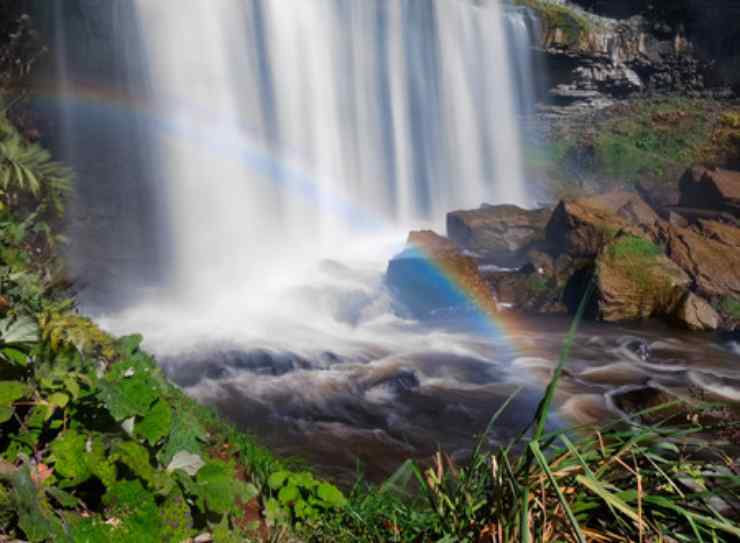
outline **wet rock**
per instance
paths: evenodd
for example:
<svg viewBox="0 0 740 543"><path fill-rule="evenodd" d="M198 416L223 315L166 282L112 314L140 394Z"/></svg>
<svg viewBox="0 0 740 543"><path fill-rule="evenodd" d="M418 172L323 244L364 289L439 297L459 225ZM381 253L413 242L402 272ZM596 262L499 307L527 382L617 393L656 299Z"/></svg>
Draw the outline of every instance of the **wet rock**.
<svg viewBox="0 0 740 543"><path fill-rule="evenodd" d="M552 278L554 277L532 271L500 272L491 272L484 274L485 279L490 283L496 295L497 300L501 303L522 311L552 314L557 313L567 313L567 308L562 301L562 290Z"/></svg>
<svg viewBox="0 0 740 543"><path fill-rule="evenodd" d="M702 298L692 293L687 293L676 309L673 315L673 320L680 325L694 331L712 331L718 329L720 322L720 318L718 314L710 304Z"/></svg>
<svg viewBox="0 0 740 543"><path fill-rule="evenodd" d="M450 246L449 241L435 234L410 235L411 242L405 250L390 261L386 276L386 281L401 303L416 316L421 317L429 316L440 310L465 309L476 309L487 313L496 312L498 308L494 294L489 285L480 274L477 260Z"/></svg>
<svg viewBox="0 0 740 543"><path fill-rule="evenodd" d="M547 241L557 254L565 253L574 258L595 258L604 246L620 232L653 238L659 218L655 212L635 193L623 192L614 192L603 195L562 202L557 206L547 227Z"/></svg>
<svg viewBox="0 0 740 543"><path fill-rule="evenodd" d="M466 211L455 211L447 215L447 232L449 237L461 247L472 252L483 260L502 266L516 267L525 263L527 251L544 243L546 225L550 219L552 211L548 209L527 210L511 205L500 206L484 206L479 209Z"/></svg>
<svg viewBox="0 0 740 543"><path fill-rule="evenodd" d="M740 217L740 172L718 169L719 168L710 169L699 166L695 166L686 172L680 182L681 194L681 205L687 207L702 208L731 213L736 217Z"/></svg>
<svg viewBox="0 0 740 543"><path fill-rule="evenodd" d="M603 320L613 322L644 319L660 316L667 316L674 313L691 284L691 279L681 268L664 255L650 241L631 236L621 236L608 244L597 259L596 267L598 317Z"/></svg>
<svg viewBox="0 0 740 543"><path fill-rule="evenodd" d="M455 242L436 233L430 230L425 230L421 231L411 231L407 240L407 246L415 247L430 252L435 253L451 251L456 252L459 250Z"/></svg>

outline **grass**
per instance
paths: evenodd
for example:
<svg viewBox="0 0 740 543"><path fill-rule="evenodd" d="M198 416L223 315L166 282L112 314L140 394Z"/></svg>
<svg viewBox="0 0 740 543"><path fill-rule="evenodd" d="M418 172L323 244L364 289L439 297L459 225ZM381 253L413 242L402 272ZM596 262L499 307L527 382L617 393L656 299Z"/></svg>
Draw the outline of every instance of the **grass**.
<svg viewBox="0 0 740 543"><path fill-rule="evenodd" d="M627 235L621 237L609 246L609 254L611 258L616 259L634 258L639 259L651 259L664 254L664 251L653 242L637 236Z"/></svg>
<svg viewBox="0 0 740 543"><path fill-rule="evenodd" d="M671 183L679 179L687 168L697 163L737 166L740 162L740 112L737 105L709 100L673 97L667 98L643 99L616 105L581 124L563 125L556 128L551 138L551 142L529 152L528 166L547 173L551 179L562 184L564 193L568 193L568 186L577 185L576 190L584 185L633 184L643 180Z"/></svg>

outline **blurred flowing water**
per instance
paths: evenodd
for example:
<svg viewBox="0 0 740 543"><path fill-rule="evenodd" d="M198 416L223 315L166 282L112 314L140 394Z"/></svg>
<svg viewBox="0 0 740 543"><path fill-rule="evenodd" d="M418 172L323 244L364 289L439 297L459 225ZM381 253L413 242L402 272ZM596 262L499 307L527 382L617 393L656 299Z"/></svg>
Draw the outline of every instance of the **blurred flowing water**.
<svg viewBox="0 0 740 543"><path fill-rule="evenodd" d="M439 446L462 458L489 418L515 389L524 387L491 436L494 443L513 436L528 423L558 355L567 326L566 320L545 318L501 326L469 307L443 312L426 322L411 317L387 287L384 276L388 260L400 251L409 228L443 225L445 212L490 203L531 204L523 176L518 115L531 111L536 93L530 47L538 24L528 11L493 0L126 0L103 2L55 2L57 68L61 153L79 172L78 190L72 210L72 259L83 286L82 300L104 326L117 333L141 332L169 376L192 395L215 406L282 453L303 456L332 473L350 479L358 458L374 479L390 473L404 458L427 456ZM728 347L709 338L673 337L666 330L589 327L582 331L552 422L603 420L620 411L613 395L624 387L695 387L731 395L738 377L726 368L736 357Z"/></svg>

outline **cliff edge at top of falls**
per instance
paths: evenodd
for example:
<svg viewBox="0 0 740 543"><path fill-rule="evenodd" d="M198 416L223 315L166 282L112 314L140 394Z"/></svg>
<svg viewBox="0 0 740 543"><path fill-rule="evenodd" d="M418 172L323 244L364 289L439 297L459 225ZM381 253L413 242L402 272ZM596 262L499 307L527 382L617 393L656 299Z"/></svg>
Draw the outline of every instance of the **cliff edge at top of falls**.
<svg viewBox="0 0 740 543"><path fill-rule="evenodd" d="M514 0L515 4L526 7L536 14L539 24L536 47L547 59L549 81L544 84L550 89L542 99L550 105L552 113L561 114L609 106L615 99L660 94L702 95L723 98L729 97L740 88L736 68L740 53L738 46L725 43L733 40L737 30L717 22L723 19L715 13L712 19L692 11L662 10L647 2L634 1L610 2L608 6L597 2L553 0ZM733 11L729 4L719 10ZM724 40L718 38L715 33L723 34Z"/></svg>

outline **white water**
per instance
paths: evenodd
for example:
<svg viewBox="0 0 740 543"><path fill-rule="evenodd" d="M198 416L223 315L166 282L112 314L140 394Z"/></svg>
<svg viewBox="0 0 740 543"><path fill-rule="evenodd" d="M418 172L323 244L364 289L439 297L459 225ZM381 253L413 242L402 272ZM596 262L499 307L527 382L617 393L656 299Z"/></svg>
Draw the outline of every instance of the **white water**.
<svg viewBox="0 0 740 543"><path fill-rule="evenodd" d="M322 257L367 235L389 227L401 230L423 223L443 224L445 212L486 202L527 204L519 141L512 60L525 61L528 52L511 55L501 6L496 2L480 3L463 0L404 1L364 0L218 0L136 0L155 99L152 105L169 133L160 155L174 240L178 296L207 295L251 281L258 287L275 270L295 267L307 258Z"/></svg>

